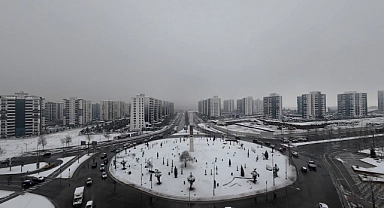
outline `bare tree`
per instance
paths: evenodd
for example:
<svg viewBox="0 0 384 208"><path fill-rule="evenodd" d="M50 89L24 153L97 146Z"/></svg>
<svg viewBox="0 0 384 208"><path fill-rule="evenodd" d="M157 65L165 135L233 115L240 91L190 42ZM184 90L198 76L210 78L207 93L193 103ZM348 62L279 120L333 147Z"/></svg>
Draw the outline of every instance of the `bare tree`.
<svg viewBox="0 0 384 208"><path fill-rule="evenodd" d="M68 148L70 142L71 144L72 142L72 137L70 135L66 135L65 139L65 143Z"/></svg>
<svg viewBox="0 0 384 208"><path fill-rule="evenodd" d="M40 136L38 139L38 145L42 145L43 147L43 151L46 144L47 144L47 140L45 136L41 135Z"/></svg>
<svg viewBox="0 0 384 208"><path fill-rule="evenodd" d="M184 163L185 167L187 166L187 163L188 161L192 161L192 157L190 156L189 152L185 150L185 151L182 152L180 156L180 161Z"/></svg>

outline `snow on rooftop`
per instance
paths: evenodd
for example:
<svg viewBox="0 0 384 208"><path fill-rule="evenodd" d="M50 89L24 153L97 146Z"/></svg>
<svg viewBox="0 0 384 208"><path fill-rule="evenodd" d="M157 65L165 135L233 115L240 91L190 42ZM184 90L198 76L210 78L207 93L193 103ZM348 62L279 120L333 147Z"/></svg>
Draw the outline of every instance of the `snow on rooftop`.
<svg viewBox="0 0 384 208"><path fill-rule="evenodd" d="M194 152L189 152L194 162L188 162L186 168L180 160L180 154L184 151L189 151L189 138L179 138L158 140L149 142L148 145L142 144L117 154L116 171L112 161L109 169L111 174L118 180L139 189L162 197L180 200L188 200L190 195L190 200L195 201L207 201L229 199L250 196L283 187L293 183L296 179L296 171L294 166L289 166L286 157L278 152L273 152L273 162L280 169L273 185L273 174L271 170L272 164L272 153L270 148L262 147L256 144L247 142L234 143L219 139L214 140L202 137L204 138L194 138ZM154 174L152 176L152 184L150 180L150 169L147 165L146 161L152 161L153 166L152 170L158 169L162 174L160 179L162 184L158 185L157 180ZM192 173L196 180L193 184L194 189L189 193L189 184L186 178ZM252 177L251 173L255 167L259 175L255 185L252 181ZM177 179L174 175L172 164L177 167L178 171ZM269 155L269 160L263 160L263 155L267 150ZM245 177L241 177L241 166L244 166ZM213 190L213 180L215 179L217 183L217 188ZM122 170L123 166L122 161L126 162L125 166L127 170ZM231 161L231 166L229 166L229 158ZM285 173L287 167L287 179Z"/></svg>

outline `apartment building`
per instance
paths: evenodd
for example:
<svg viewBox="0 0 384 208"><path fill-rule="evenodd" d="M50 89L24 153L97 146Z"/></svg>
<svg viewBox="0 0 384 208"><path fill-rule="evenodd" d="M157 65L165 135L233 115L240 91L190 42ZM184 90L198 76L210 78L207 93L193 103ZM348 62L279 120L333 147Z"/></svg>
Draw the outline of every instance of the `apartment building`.
<svg viewBox="0 0 384 208"><path fill-rule="evenodd" d="M132 98L130 118L130 131L139 131L145 128L162 121L165 118L174 114L174 105L172 102L164 101L155 98L149 97L144 94L139 94Z"/></svg>
<svg viewBox="0 0 384 208"><path fill-rule="evenodd" d="M234 100L232 99L228 99L230 100L224 100L223 103L223 111L226 112L233 112L234 110Z"/></svg>
<svg viewBox="0 0 384 208"><path fill-rule="evenodd" d="M255 100L253 100L253 114L262 114L263 112L263 100L257 99Z"/></svg>
<svg viewBox="0 0 384 208"><path fill-rule="evenodd" d="M217 96L213 96L213 97L208 99L199 101L198 104L198 109L199 113L212 117L217 117L221 116L221 99Z"/></svg>
<svg viewBox="0 0 384 208"><path fill-rule="evenodd" d="M379 90L378 93L378 112L380 113L384 113L384 90Z"/></svg>
<svg viewBox="0 0 384 208"><path fill-rule="evenodd" d="M320 91L314 91L307 94L303 94L300 99L299 97L298 100L298 110L301 114L303 118L308 119L319 119L324 118L324 117L326 113L326 95L321 93Z"/></svg>
<svg viewBox="0 0 384 208"><path fill-rule="evenodd" d="M64 102L46 102L45 105L45 116L46 126L51 125L63 125L64 111Z"/></svg>
<svg viewBox="0 0 384 208"><path fill-rule="evenodd" d="M337 96L338 106L338 115L341 117L349 118L366 116L367 114L367 93L357 93L356 91L352 91L350 92L346 92L342 94L338 94Z"/></svg>
<svg viewBox="0 0 384 208"><path fill-rule="evenodd" d="M72 97L68 99L64 99L64 112L63 125L68 126L83 126L88 124L93 121L92 120L92 105L91 101L82 99L80 98Z"/></svg>
<svg viewBox="0 0 384 208"><path fill-rule="evenodd" d="M264 116L269 119L281 119L282 117L282 96L279 95L275 93L272 93L268 96L263 98L263 104L264 112Z"/></svg>
<svg viewBox="0 0 384 208"><path fill-rule="evenodd" d="M128 114L129 109L129 105L126 103L122 101L106 100L100 102L100 119L104 121L108 121L112 120L119 119L126 117L129 113Z"/></svg>
<svg viewBox="0 0 384 208"><path fill-rule="evenodd" d="M45 98L38 96L33 96L23 92L15 93L15 95L0 95L0 138L31 136L36 135L40 135L42 131L45 127Z"/></svg>

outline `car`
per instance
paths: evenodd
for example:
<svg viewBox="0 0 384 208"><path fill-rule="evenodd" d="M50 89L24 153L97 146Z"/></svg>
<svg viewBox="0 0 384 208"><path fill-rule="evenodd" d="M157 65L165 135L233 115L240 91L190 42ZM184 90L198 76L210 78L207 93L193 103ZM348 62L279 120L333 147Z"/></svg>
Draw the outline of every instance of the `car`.
<svg viewBox="0 0 384 208"><path fill-rule="evenodd" d="M42 168L47 169L49 169L53 167L54 167L54 163L49 163Z"/></svg>
<svg viewBox="0 0 384 208"><path fill-rule="evenodd" d="M102 159L107 158L107 154L106 153L102 153L100 157Z"/></svg>
<svg viewBox="0 0 384 208"><path fill-rule="evenodd" d="M32 180L24 180L22 183L22 188L26 189L31 187L35 185L37 183Z"/></svg>
<svg viewBox="0 0 384 208"><path fill-rule="evenodd" d="M44 182L45 181L45 177L43 176L37 176L39 177L34 177L34 179L33 180L37 182Z"/></svg>
<svg viewBox="0 0 384 208"><path fill-rule="evenodd" d="M278 147L275 149L281 152L285 150L281 147Z"/></svg>
<svg viewBox="0 0 384 208"><path fill-rule="evenodd" d="M103 180L107 179L107 174L104 170L101 175L101 177Z"/></svg>
<svg viewBox="0 0 384 208"><path fill-rule="evenodd" d="M317 167L314 161L308 161L308 167L313 169L317 169L315 168Z"/></svg>
<svg viewBox="0 0 384 208"><path fill-rule="evenodd" d="M270 144L272 143L268 142L263 143L266 145L264 146L270 146Z"/></svg>
<svg viewBox="0 0 384 208"><path fill-rule="evenodd" d="M293 151L291 152L292 156L297 157L298 157L298 153L299 152Z"/></svg>
<svg viewBox="0 0 384 208"><path fill-rule="evenodd" d="M93 162L91 166L93 168L97 168L97 162Z"/></svg>
<svg viewBox="0 0 384 208"><path fill-rule="evenodd" d="M105 171L105 167L103 162L101 165L100 163L100 171Z"/></svg>
<svg viewBox="0 0 384 208"><path fill-rule="evenodd" d="M324 203L319 203L318 206L320 208L328 208L328 205Z"/></svg>
<svg viewBox="0 0 384 208"><path fill-rule="evenodd" d="M86 204L85 208L94 208L94 204L93 201L88 201Z"/></svg>
<svg viewBox="0 0 384 208"><path fill-rule="evenodd" d="M108 158L106 158L103 160L104 164L108 164Z"/></svg>
<svg viewBox="0 0 384 208"><path fill-rule="evenodd" d="M91 177L88 177L86 181L86 185L89 186L91 186L93 182Z"/></svg>
<svg viewBox="0 0 384 208"><path fill-rule="evenodd" d="M50 152L46 152L41 156L45 157L49 157L47 158L51 157L51 153Z"/></svg>
<svg viewBox="0 0 384 208"><path fill-rule="evenodd" d="M307 168L303 166L301 169L302 172L304 173L308 172L308 169Z"/></svg>

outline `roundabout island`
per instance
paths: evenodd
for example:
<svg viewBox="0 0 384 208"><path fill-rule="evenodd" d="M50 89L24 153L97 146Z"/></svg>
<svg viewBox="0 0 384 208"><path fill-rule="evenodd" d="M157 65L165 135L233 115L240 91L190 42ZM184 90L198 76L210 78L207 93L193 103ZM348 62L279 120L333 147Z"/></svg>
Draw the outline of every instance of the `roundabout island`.
<svg viewBox="0 0 384 208"><path fill-rule="evenodd" d="M296 179L296 168L290 164L287 157L279 152L258 144L242 141L228 141L224 139L217 139L206 137L194 137L187 138L171 138L152 141L129 148L116 154L109 168L109 172L117 181L153 195L169 199L183 201L213 201L232 200L254 196L279 189L294 183Z"/></svg>

